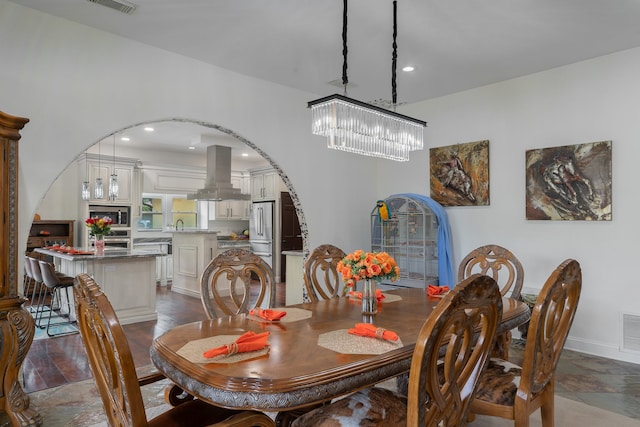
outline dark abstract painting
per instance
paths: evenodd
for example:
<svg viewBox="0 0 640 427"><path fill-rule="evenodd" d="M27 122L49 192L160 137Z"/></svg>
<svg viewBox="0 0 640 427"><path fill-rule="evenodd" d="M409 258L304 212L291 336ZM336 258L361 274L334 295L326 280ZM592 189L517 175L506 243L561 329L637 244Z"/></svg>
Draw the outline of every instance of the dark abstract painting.
<svg viewBox="0 0 640 427"><path fill-rule="evenodd" d="M489 205L489 140L480 141L435 148L430 148L430 197L444 206L480 206Z"/></svg>
<svg viewBox="0 0 640 427"><path fill-rule="evenodd" d="M611 140L591 143L531 150L526 151L526 218L530 220L611 220L612 208L611 194L612 176L612 148Z"/></svg>

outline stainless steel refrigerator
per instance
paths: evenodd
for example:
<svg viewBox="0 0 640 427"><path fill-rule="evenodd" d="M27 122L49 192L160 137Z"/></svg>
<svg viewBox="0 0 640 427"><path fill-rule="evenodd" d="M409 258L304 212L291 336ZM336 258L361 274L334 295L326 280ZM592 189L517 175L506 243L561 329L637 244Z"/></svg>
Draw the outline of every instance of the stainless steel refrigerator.
<svg viewBox="0 0 640 427"><path fill-rule="evenodd" d="M273 238L274 202L254 202L251 206L250 224L249 235L249 240L252 252L259 256L273 268Z"/></svg>

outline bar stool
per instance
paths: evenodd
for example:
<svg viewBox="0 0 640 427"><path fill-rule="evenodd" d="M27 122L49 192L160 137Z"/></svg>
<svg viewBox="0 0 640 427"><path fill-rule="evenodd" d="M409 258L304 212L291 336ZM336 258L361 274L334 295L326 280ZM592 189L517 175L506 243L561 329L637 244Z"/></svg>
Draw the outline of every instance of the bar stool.
<svg viewBox="0 0 640 427"><path fill-rule="evenodd" d="M23 291L24 297L28 296L30 301L29 310L30 313L35 313L38 305L34 305L34 299L36 296L38 290L36 285L36 281L33 275L31 268L31 263L29 257L25 256L24 259L24 272Z"/></svg>
<svg viewBox="0 0 640 427"><path fill-rule="evenodd" d="M37 327L42 328L41 321L43 314L47 311L48 307L46 301L48 294L47 288L44 284L38 259L26 256L25 260L29 263L31 274L33 278L34 294L33 301L35 301L35 310L31 310L34 313L35 323ZM36 292L38 296L35 296Z"/></svg>
<svg viewBox="0 0 640 427"><path fill-rule="evenodd" d="M58 333L54 333L50 332L51 326L71 325L77 322L71 318L72 314L75 310L72 303L72 298L69 293L69 289L73 287L74 277L57 274L52 264L45 261L38 261L43 281L46 288L46 292L51 296L51 300L48 319L46 327L46 332L49 337L78 333L77 329L70 331L66 331ZM52 313L55 311L69 319L65 322L57 322L54 324L51 323ZM62 291L65 291L64 299ZM66 313L62 311L66 307ZM38 325L42 328L45 327Z"/></svg>

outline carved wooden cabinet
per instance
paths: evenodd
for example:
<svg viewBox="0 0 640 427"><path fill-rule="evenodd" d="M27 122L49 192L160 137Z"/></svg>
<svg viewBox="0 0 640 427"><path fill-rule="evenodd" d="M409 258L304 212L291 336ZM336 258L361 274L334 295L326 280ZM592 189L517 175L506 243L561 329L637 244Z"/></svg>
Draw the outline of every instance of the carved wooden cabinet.
<svg viewBox="0 0 640 427"><path fill-rule="evenodd" d="M21 137L19 132L29 120L9 115L0 111L0 146L2 151L0 171L0 203L2 207L2 217L0 217L0 330L2 338L0 345L0 375L2 379L0 398L0 424L5 425L5 418L9 418L10 422L13 426L42 426L41 415L29 407L29 398L24 392L19 381L21 366L32 343L35 330L34 321L29 312L22 306L26 299L18 293L18 284L22 282L22 273L18 267L18 143Z"/></svg>

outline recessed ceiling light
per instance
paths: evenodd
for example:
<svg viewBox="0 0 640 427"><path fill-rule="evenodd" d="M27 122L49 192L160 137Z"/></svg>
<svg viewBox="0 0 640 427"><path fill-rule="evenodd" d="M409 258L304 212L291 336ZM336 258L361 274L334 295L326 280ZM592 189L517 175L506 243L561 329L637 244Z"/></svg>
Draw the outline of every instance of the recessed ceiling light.
<svg viewBox="0 0 640 427"><path fill-rule="evenodd" d="M154 131L154 128L152 127L145 127L144 130L148 132L150 132Z"/></svg>
<svg viewBox="0 0 640 427"><path fill-rule="evenodd" d="M410 66L406 66L401 69L405 72L409 72L414 71L414 67Z"/></svg>
<svg viewBox="0 0 640 427"><path fill-rule="evenodd" d="M130 141L130 138L128 137L121 137L121 141Z"/></svg>
<svg viewBox="0 0 640 427"><path fill-rule="evenodd" d="M188 149L191 150L195 150L195 147L193 146L189 146Z"/></svg>
<svg viewBox="0 0 640 427"><path fill-rule="evenodd" d="M247 157L250 155L247 153L242 153L241 156L243 157Z"/></svg>

